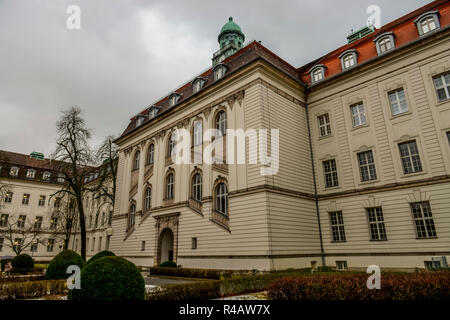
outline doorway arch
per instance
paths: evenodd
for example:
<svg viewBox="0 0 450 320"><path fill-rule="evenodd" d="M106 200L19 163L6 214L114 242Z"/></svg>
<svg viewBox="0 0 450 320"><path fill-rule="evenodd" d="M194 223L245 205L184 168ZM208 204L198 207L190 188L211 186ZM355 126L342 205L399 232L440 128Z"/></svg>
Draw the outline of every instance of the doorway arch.
<svg viewBox="0 0 450 320"><path fill-rule="evenodd" d="M167 261L173 261L174 259L174 236L172 230L169 228L165 228L161 233L159 239L159 248L160 246L159 255L159 259L160 263Z"/></svg>

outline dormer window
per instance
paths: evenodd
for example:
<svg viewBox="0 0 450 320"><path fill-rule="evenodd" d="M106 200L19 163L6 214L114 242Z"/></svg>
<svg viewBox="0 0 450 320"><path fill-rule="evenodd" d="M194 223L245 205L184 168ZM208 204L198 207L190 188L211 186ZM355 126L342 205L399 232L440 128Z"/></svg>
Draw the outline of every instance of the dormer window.
<svg viewBox="0 0 450 320"><path fill-rule="evenodd" d="M11 167L10 172L10 176L14 176L14 177L18 176L19 170L19 168L17 167Z"/></svg>
<svg viewBox="0 0 450 320"><path fill-rule="evenodd" d="M374 39L377 51L377 54L380 55L395 48L394 36L393 32L388 32L380 35Z"/></svg>
<svg viewBox="0 0 450 320"><path fill-rule="evenodd" d="M325 66L321 64L322 65L317 65L312 68L311 68L310 72L311 76L311 83L314 84L323 80L325 76Z"/></svg>
<svg viewBox="0 0 450 320"><path fill-rule="evenodd" d="M27 178L30 179L34 179L35 177L36 171L33 169L28 169L26 175Z"/></svg>
<svg viewBox="0 0 450 320"><path fill-rule="evenodd" d="M49 180L51 175L50 172L44 172L43 175L43 180L47 181Z"/></svg>
<svg viewBox="0 0 450 320"><path fill-rule="evenodd" d="M206 81L206 79L202 77L198 77L192 81L193 93L196 93L200 91Z"/></svg>
<svg viewBox="0 0 450 320"><path fill-rule="evenodd" d="M136 127L138 127L143 124L144 120L145 120L145 116L141 115L138 115L136 121Z"/></svg>
<svg viewBox="0 0 450 320"><path fill-rule="evenodd" d="M149 119L150 119L154 118L157 114L159 110L159 107L153 106L152 106L149 111Z"/></svg>
<svg viewBox="0 0 450 320"><path fill-rule="evenodd" d="M225 74L228 68L226 64L222 63L220 63L214 67L214 80L218 80L222 78Z"/></svg>
<svg viewBox="0 0 450 320"><path fill-rule="evenodd" d="M434 10L434 11L427 12L418 17L414 22L416 25L420 36L422 36L426 34L435 30L440 29L440 25L438 16L439 12L438 10Z"/></svg>
<svg viewBox="0 0 450 320"><path fill-rule="evenodd" d="M341 59L341 63L342 69L343 70L350 68L356 65L357 63L357 51L353 49L352 50L348 50L342 53L339 57Z"/></svg>
<svg viewBox="0 0 450 320"><path fill-rule="evenodd" d="M177 104L180 97L180 94L176 92L172 93L169 97L169 107L171 107Z"/></svg>
<svg viewBox="0 0 450 320"><path fill-rule="evenodd" d="M59 182L57 183L64 183L65 181L64 175L63 174L59 174L58 177L57 181Z"/></svg>

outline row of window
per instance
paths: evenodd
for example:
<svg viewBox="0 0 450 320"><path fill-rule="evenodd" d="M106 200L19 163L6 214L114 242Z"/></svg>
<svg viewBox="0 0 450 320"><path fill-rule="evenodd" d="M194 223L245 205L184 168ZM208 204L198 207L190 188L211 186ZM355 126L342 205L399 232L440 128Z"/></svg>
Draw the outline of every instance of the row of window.
<svg viewBox="0 0 450 320"><path fill-rule="evenodd" d="M416 140L400 143L398 144L400 156L404 174L409 174L422 171L423 170L416 142ZM377 179L376 167L372 150L357 153L357 157L360 175L360 180L363 182ZM322 161L324 176L324 183L326 188L335 187L339 186L339 182L336 163L335 159ZM450 133L447 134L450 142Z"/></svg>
<svg viewBox="0 0 450 320"><path fill-rule="evenodd" d="M426 202L418 202L410 204L416 235L418 239L433 238L437 236L433 218L429 202L425 201ZM370 240L387 240L387 236L383 212L381 207L375 207L366 209L369 233ZM337 211L333 212L329 212L329 217L332 242L346 242L346 236L342 211Z"/></svg>
<svg viewBox="0 0 450 320"><path fill-rule="evenodd" d="M214 199L213 202L215 211L225 216L228 216L228 188L226 182L220 182L215 187L213 194ZM190 199L194 200L200 203L202 202L202 174L198 172L193 174L190 183L190 188L191 192ZM174 199L175 195L174 190L174 172L169 172L166 177L165 184L165 191L164 200L169 200ZM145 213L151 209L152 189L149 185L144 192L144 200L143 209ZM128 229L134 226L135 222L136 205L133 203L130 207L128 221Z"/></svg>
<svg viewBox="0 0 450 320"><path fill-rule="evenodd" d="M25 228L26 219L26 215L19 215L19 216L16 222L10 222L9 219L9 214L1 214L0 219L0 227L8 227ZM43 216L36 216L33 224L33 228L36 229L40 229L42 228ZM51 217L49 229L52 230L56 230L58 223L58 218L56 217Z"/></svg>
<svg viewBox="0 0 450 320"><path fill-rule="evenodd" d="M192 143L194 147L197 146L202 145L203 141L203 125L201 120L194 120L192 128ZM227 124L227 119L225 111L219 111L215 118L215 128L219 131L222 136L226 134ZM176 131L173 131L168 140L167 149L167 156L171 157L175 155L177 138ZM146 165L150 165L154 164L155 144L151 143L147 150L146 161ZM141 153L138 149L134 154L132 170L137 170L140 166L140 157Z"/></svg>
<svg viewBox="0 0 450 320"><path fill-rule="evenodd" d="M27 169L26 172L26 178L29 179L35 179L36 177L36 172L38 172L34 169ZM12 177L18 177L20 169L14 166L10 168L9 175ZM42 173L42 180L45 181L49 181L51 177L51 172L46 171ZM62 175L58 175L58 179L56 180L60 183L64 183L64 178Z"/></svg>
<svg viewBox="0 0 450 320"><path fill-rule="evenodd" d="M46 248L47 252L53 252L55 243L55 239L48 239ZM16 238L14 239L13 248L16 249L16 250L22 246L24 240L21 238ZM33 242L30 247L30 251L33 252L37 252L38 248L38 244L40 243L39 239L35 239L37 240ZM0 252L2 252L5 241L4 238L0 237Z"/></svg>
<svg viewBox="0 0 450 320"><path fill-rule="evenodd" d="M438 10L428 12L422 15L415 20L419 35L422 36L440 28L438 13ZM386 32L374 38L374 41L378 55L381 55L395 48L396 46L393 32ZM358 52L354 48L343 52L340 56L342 70L348 69L357 65ZM312 67L310 71L311 81L313 84L319 82L325 78L325 72L326 66L322 64L319 64Z"/></svg>
<svg viewBox="0 0 450 320"><path fill-rule="evenodd" d="M13 192L8 191L10 192L6 192L4 200L4 203L12 203L13 196ZM24 193L22 199L22 203L23 205L27 205L30 203L30 199L31 197L29 193ZM38 201L38 206L45 206L46 195L40 195ZM60 207L61 199L59 198L55 198L54 205L55 209Z"/></svg>

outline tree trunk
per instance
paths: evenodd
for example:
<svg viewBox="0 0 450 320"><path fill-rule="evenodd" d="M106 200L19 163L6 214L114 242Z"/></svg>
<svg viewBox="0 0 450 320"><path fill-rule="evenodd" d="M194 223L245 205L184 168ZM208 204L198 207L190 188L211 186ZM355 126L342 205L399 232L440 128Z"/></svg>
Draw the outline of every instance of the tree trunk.
<svg viewBox="0 0 450 320"><path fill-rule="evenodd" d="M86 261L86 232L85 221L84 210L81 197L80 195L78 198L77 196L77 203L79 210L80 233L81 241L81 256L84 261Z"/></svg>

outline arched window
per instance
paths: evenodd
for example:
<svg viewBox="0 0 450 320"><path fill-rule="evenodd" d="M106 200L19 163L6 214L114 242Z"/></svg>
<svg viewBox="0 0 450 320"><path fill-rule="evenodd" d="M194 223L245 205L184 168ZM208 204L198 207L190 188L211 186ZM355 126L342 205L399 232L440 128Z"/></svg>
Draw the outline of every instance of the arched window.
<svg viewBox="0 0 450 320"><path fill-rule="evenodd" d="M421 15L416 19L414 21L417 27L420 36L422 36L426 34L435 30L440 29L440 24L438 14L439 16L439 11L437 10L433 10L435 11L430 11L425 13Z"/></svg>
<svg viewBox="0 0 450 320"><path fill-rule="evenodd" d="M216 116L216 129L219 130L224 136L226 133L227 126L226 119L226 115L225 111L220 111Z"/></svg>
<svg viewBox="0 0 450 320"><path fill-rule="evenodd" d="M150 165L154 163L154 144L152 144L154 143L150 144L149 149L148 147L147 160L147 165Z"/></svg>
<svg viewBox="0 0 450 320"><path fill-rule="evenodd" d="M171 135L169 139L168 152L168 156L172 157L175 156L176 148L176 144L177 140L176 131L174 131Z"/></svg>
<svg viewBox="0 0 450 320"><path fill-rule="evenodd" d="M376 46L378 56L379 55L380 55L395 48L394 32L387 32L380 35L374 39L374 42Z"/></svg>
<svg viewBox="0 0 450 320"><path fill-rule="evenodd" d="M225 215L228 215L228 192L226 184L222 182L217 185L215 192L215 198L216 196L215 203L215 210Z"/></svg>
<svg viewBox="0 0 450 320"><path fill-rule="evenodd" d="M173 199L174 197L174 175L173 173L169 173L166 178L166 199Z"/></svg>
<svg viewBox="0 0 450 320"><path fill-rule="evenodd" d="M193 145L196 146L201 145L202 143L202 122L201 120L197 120L194 122L193 131Z"/></svg>
<svg viewBox="0 0 450 320"><path fill-rule="evenodd" d="M312 67L309 72L310 72L311 76L311 83L314 84L318 82L319 82L325 78L325 67L323 64L319 64Z"/></svg>
<svg viewBox="0 0 450 320"><path fill-rule="evenodd" d="M132 204L130 207L128 223L128 229L132 228L134 226L135 222L135 214L136 208L135 204Z"/></svg>
<svg viewBox="0 0 450 320"><path fill-rule="evenodd" d="M192 181L192 198L197 201L201 202L202 200L202 177L200 173L197 173L193 176Z"/></svg>
<svg viewBox="0 0 450 320"><path fill-rule="evenodd" d="M148 211L151 207L151 187L147 187L145 193L144 210L144 211Z"/></svg>
<svg viewBox="0 0 450 320"><path fill-rule="evenodd" d="M140 150L136 151L134 158L134 162L133 167L134 170L139 169L140 161L140 151L138 151Z"/></svg>

